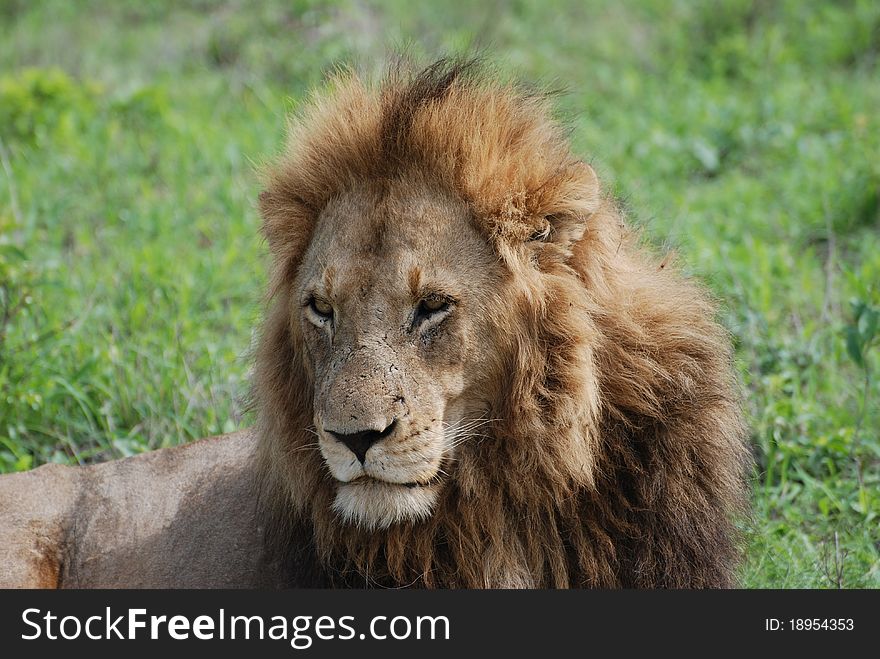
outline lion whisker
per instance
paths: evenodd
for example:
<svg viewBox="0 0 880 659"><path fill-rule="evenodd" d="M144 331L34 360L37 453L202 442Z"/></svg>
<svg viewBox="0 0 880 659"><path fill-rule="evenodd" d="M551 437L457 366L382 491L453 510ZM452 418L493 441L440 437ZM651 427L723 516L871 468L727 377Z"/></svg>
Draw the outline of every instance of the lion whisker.
<svg viewBox="0 0 880 659"><path fill-rule="evenodd" d="M320 447L319 443L315 442L299 446L289 450L289 453L294 453L302 451L319 449Z"/></svg>
<svg viewBox="0 0 880 659"><path fill-rule="evenodd" d="M451 424L444 422L442 424L447 430L454 429L467 429L479 427L498 421L503 420L499 418L489 418L481 417L474 419L463 419Z"/></svg>

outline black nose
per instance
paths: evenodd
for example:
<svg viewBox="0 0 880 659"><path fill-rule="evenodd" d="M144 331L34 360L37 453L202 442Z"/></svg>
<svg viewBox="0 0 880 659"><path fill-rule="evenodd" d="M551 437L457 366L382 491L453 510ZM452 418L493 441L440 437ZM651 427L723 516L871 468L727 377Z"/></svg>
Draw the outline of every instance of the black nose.
<svg viewBox="0 0 880 659"><path fill-rule="evenodd" d="M327 430L327 432L341 442L353 452L362 465L365 461L366 453L371 446L392 433L396 425L396 418L385 429L380 431L374 430L366 430L353 433L343 433Z"/></svg>

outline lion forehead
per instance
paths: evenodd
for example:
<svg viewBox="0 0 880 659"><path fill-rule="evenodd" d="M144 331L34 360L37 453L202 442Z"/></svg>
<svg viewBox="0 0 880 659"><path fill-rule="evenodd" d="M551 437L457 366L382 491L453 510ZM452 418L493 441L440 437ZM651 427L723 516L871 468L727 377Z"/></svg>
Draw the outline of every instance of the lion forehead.
<svg viewBox="0 0 880 659"><path fill-rule="evenodd" d="M304 260L305 279L320 276L333 278L334 292L341 294L351 291L365 292L374 287L398 286L415 295L420 284L447 282L462 279L478 285L495 273L497 261L491 246L472 222L466 204L453 193L436 186L403 177L380 185L374 182L350 189L334 198L321 213Z"/></svg>

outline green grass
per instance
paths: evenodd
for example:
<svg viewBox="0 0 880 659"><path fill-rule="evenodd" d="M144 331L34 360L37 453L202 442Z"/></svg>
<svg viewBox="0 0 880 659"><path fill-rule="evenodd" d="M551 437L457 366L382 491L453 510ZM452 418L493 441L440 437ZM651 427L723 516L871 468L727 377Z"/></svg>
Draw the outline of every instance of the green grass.
<svg viewBox="0 0 880 659"><path fill-rule="evenodd" d="M0 471L22 470L47 462L74 463L119 457L241 427L251 421L240 402L247 388L248 351L260 313L265 261L254 204L258 190L253 164L276 154L283 138L283 118L330 66L349 59L376 70L389 49L408 43L417 56L483 46L503 68L520 77L565 86L559 112L571 122L576 149L590 159L657 245L676 249L689 272L705 280L723 303L722 319L735 337L756 459L753 520L744 524L749 544L741 581L748 587L880 587L880 336L876 330L880 295L880 5L872 0L751 2L558 2L443 3L438 9L399 0L388 2L88 2L0 0Z"/></svg>

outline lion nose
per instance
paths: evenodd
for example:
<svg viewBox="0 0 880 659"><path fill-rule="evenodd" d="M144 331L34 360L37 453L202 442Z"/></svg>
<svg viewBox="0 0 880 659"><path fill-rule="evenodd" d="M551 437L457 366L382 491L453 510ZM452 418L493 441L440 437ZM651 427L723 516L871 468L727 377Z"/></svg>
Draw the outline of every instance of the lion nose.
<svg viewBox="0 0 880 659"><path fill-rule="evenodd" d="M365 463L366 454L369 448L379 441L391 434L396 426L397 420L393 419L389 425L382 430L376 430L372 429L351 433L344 433L328 430L326 431L352 451L362 465Z"/></svg>

